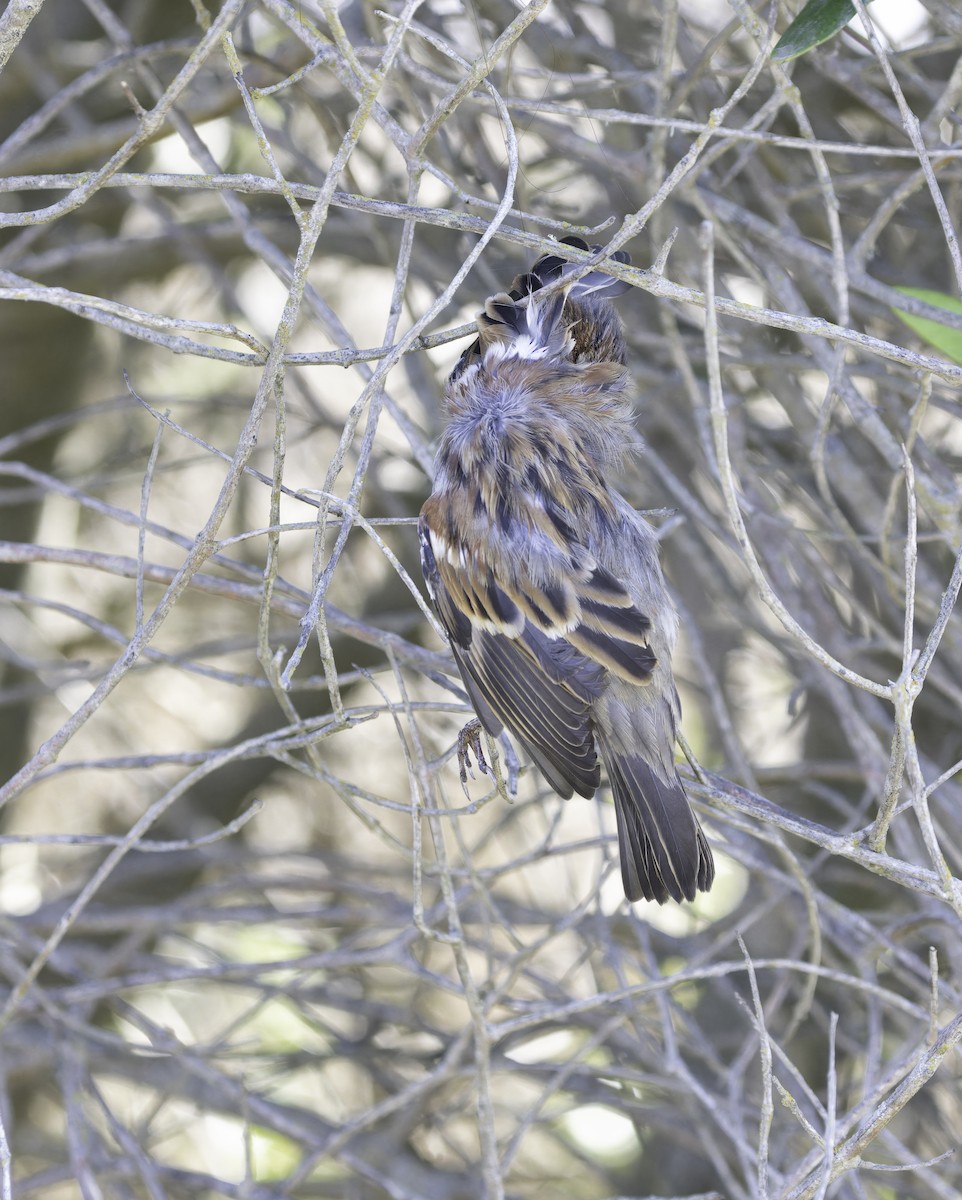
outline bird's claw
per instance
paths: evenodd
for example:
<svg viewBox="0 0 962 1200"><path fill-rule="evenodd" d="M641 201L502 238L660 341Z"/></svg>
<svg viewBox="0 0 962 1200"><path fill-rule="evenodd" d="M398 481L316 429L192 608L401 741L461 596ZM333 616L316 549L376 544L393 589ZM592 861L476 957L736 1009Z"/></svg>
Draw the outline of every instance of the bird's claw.
<svg viewBox="0 0 962 1200"><path fill-rule="evenodd" d="M466 788L468 775L474 778L474 773L471 767L471 755L473 755L479 770L482 774L491 775L491 770L484 756L482 745L482 727L480 721L476 718L466 724L458 734L458 755L459 771L462 787Z"/></svg>

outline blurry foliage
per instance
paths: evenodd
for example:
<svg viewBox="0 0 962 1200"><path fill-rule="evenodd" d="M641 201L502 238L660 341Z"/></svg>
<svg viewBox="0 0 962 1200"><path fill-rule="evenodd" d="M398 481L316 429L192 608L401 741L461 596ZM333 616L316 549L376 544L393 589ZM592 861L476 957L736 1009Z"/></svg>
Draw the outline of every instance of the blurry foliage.
<svg viewBox="0 0 962 1200"><path fill-rule="evenodd" d="M901 318L918 336L955 362L962 363L962 330L950 328L940 322L896 310ZM962 315L962 301L934 290L921 288L903 288L904 294L956 314Z"/></svg>
<svg viewBox="0 0 962 1200"><path fill-rule="evenodd" d="M764 11L643 0L389 4L266 0L48 0L39 8L13 1L0 19L0 321L4 823L0 835L0 1117L13 1162L0 1158L0 1197L340 1197L403 1200L618 1196L951 1197L959 1195L962 847L962 629L954 611L960 576L960 370L907 332L895 311L959 332L962 318L936 298L960 292L962 18L952 0L929 0L921 43L894 51L842 34L784 70L769 55L799 5ZM480 304L559 235L575 231L633 255L622 300L646 448L622 486L657 521L682 619L684 729L701 768L689 785L720 861L716 889L692 907L623 904L610 804L559 800L524 766L514 804L484 775L461 789L453 751L468 710L445 648L420 604L414 518L427 493L442 385Z"/></svg>

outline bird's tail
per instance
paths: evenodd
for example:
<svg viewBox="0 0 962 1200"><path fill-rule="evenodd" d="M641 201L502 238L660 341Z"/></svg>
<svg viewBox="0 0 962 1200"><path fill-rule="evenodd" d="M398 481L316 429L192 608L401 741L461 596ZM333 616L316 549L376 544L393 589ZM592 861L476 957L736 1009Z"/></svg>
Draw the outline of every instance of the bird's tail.
<svg viewBox="0 0 962 1200"><path fill-rule="evenodd" d="M647 899L663 903L670 898L676 901L693 900L698 890L709 891L714 877L713 856L704 834L692 810L680 779L672 766L670 777L664 777L639 755L617 752L600 736L600 748L612 789L616 810L622 874L625 892L629 900Z"/></svg>

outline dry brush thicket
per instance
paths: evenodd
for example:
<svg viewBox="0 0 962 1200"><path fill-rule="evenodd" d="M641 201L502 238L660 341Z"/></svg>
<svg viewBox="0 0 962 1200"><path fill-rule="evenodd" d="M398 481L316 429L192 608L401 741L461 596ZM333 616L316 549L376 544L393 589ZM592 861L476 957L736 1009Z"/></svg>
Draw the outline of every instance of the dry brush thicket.
<svg viewBox="0 0 962 1200"><path fill-rule="evenodd" d="M954 1197L960 1194L962 624L953 610L960 580L960 368L910 331L893 310L934 313L898 287L960 292L962 18L952 0L930 0L914 47L847 32L783 69L767 53L800 5L485 0L408 2L13 0L0 20L0 196L3 812L0 840L0 1196L293 1198ZM557 237L570 232L633 255L622 300L646 449L621 483L657 524L684 631L679 659L691 793L720 860L716 889L691 907L626 906L620 893L611 804L557 799L506 746L486 747L498 774L458 781L457 733L469 715L450 659L420 595L414 518L428 491L442 385L481 301Z"/></svg>

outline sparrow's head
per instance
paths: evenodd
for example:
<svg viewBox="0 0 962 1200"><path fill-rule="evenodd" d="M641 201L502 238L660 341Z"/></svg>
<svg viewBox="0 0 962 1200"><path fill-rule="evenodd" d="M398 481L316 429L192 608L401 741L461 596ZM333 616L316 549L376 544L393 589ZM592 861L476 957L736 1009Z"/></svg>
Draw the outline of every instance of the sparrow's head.
<svg viewBox="0 0 962 1200"><path fill-rule="evenodd" d="M452 383L474 366L492 373L502 361L515 359L528 363L540 363L547 367L584 363L626 363L626 354L621 324L610 300L628 290L628 285L599 270L574 279L579 266L552 253L540 257L529 271L515 278L509 290L490 297L477 319L479 337L462 355L451 377ZM601 251L601 246L590 247L578 237L567 237L560 243L582 251ZM630 262L627 252L617 251L611 258L618 263Z"/></svg>

